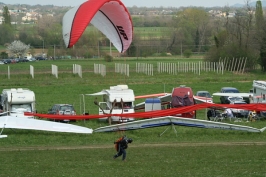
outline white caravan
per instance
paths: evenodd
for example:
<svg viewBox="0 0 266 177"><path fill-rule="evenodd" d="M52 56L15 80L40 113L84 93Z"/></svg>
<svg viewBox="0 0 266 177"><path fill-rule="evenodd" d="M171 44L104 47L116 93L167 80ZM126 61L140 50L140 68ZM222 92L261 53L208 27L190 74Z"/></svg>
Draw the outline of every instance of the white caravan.
<svg viewBox="0 0 266 177"><path fill-rule="evenodd" d="M254 80L253 83L253 95L254 103L266 103L266 82L264 81L258 81Z"/></svg>
<svg viewBox="0 0 266 177"><path fill-rule="evenodd" d="M12 88L10 89L4 89L0 97L0 105L2 109L2 112L6 114L4 115L9 115L15 117L20 117L35 118L32 116L24 116L24 112L28 112L35 113L35 96L34 92L28 89L16 88L18 89Z"/></svg>
<svg viewBox="0 0 266 177"><path fill-rule="evenodd" d="M134 105L135 97L134 92L131 88L130 90L127 85L119 85L115 86L112 86L108 89L103 90L100 92L92 94L88 94L88 95L93 96L101 96L103 97L103 101L98 103L100 107L99 108L99 115L108 114L110 113L113 114L134 113ZM125 122L132 121L135 119L133 118L129 118L114 116L112 116L111 119L112 122ZM102 118L99 120L107 120L107 116L106 118Z"/></svg>

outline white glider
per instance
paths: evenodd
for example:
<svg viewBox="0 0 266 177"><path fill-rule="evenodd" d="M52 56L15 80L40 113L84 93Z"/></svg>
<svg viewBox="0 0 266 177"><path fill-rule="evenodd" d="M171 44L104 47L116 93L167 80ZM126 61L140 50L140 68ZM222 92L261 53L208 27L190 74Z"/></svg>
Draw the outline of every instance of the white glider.
<svg viewBox="0 0 266 177"><path fill-rule="evenodd" d="M32 119L20 117L6 116L1 116L0 119L0 128L2 128L2 130L0 134L0 138L6 137L6 135L1 135L2 132L4 128L19 129L35 130L48 131L56 132L75 133L86 134L90 134L94 131L92 129L75 125L63 123L48 121L44 120Z"/></svg>
<svg viewBox="0 0 266 177"><path fill-rule="evenodd" d="M226 130L235 130L251 132L263 132L266 128L266 127L259 129L247 126L244 126L232 124L217 122L202 120L195 119L185 118L170 116L165 116L167 117L154 118L131 122L102 127L95 129L94 132L109 132L120 131L133 130L140 129L157 127L171 125L186 126L188 127L205 128L219 129Z"/></svg>

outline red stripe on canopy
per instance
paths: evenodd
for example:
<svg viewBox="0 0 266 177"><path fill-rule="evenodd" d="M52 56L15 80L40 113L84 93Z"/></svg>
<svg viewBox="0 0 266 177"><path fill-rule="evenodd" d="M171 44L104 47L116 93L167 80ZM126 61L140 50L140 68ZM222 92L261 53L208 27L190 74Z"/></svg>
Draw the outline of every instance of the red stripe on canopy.
<svg viewBox="0 0 266 177"><path fill-rule="evenodd" d="M102 6L102 5L111 0L90 0L81 4L75 15L75 17L73 21L70 40L69 42L69 46L67 47L72 47L78 40L81 36L91 20L97 12Z"/></svg>

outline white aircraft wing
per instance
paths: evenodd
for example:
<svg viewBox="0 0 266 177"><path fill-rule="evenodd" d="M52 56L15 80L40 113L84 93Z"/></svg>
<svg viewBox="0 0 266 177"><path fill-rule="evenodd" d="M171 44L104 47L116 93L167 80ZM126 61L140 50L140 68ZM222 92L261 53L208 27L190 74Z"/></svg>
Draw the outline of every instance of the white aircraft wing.
<svg viewBox="0 0 266 177"><path fill-rule="evenodd" d="M235 130L251 132L263 132L266 128L266 127L259 129L251 127L232 124L202 120L186 118L176 117L172 116L168 116L166 117L154 118L131 122L108 126L98 128L93 131L96 132L107 132L122 131L140 129L157 127L170 125L187 126L189 127L204 128L220 129L225 130Z"/></svg>
<svg viewBox="0 0 266 177"><path fill-rule="evenodd" d="M1 116L0 119L0 128L7 128L18 129L37 130L45 131L60 132L73 133L90 134L94 131L93 130L88 128L70 124L56 122L43 120L33 119L19 117L7 116Z"/></svg>
<svg viewBox="0 0 266 177"><path fill-rule="evenodd" d="M237 97L244 97L248 98L250 95L253 96L253 93L213 93L213 96L222 96Z"/></svg>
<svg viewBox="0 0 266 177"><path fill-rule="evenodd" d="M135 110L144 109L145 107L145 102L141 102L141 103L135 105L134 108Z"/></svg>
<svg viewBox="0 0 266 177"><path fill-rule="evenodd" d="M165 93L161 94L161 96L156 97L159 98L161 102L162 105L166 103L171 102L171 98L172 98L170 93ZM137 110L141 109L145 109L145 102L141 102L141 103L135 105L134 109ZM137 98L148 98L150 97L146 97L146 95L142 96L138 96ZM157 94L153 94L151 95L147 95L153 97Z"/></svg>
<svg viewBox="0 0 266 177"><path fill-rule="evenodd" d="M167 94L163 96L157 97L161 100L162 104L163 102L167 102L171 101L172 97L172 95L168 93L169 94Z"/></svg>
<svg viewBox="0 0 266 177"><path fill-rule="evenodd" d="M87 94L85 95L93 96L97 96L106 95L106 92L102 91L100 92L99 92L91 94Z"/></svg>

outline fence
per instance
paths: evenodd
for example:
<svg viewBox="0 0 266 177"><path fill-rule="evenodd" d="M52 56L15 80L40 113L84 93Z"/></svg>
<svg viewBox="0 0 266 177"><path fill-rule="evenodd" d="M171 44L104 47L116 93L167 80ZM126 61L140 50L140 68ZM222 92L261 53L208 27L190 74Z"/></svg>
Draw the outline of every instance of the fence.
<svg viewBox="0 0 266 177"><path fill-rule="evenodd" d="M227 71L239 73L244 73L247 61L247 58L235 58L231 59L227 58L221 59L220 57L220 62L224 63L224 70Z"/></svg>
<svg viewBox="0 0 266 177"><path fill-rule="evenodd" d="M153 76L153 67L154 69L153 64L141 63L136 63L136 73L143 73L150 76Z"/></svg>
<svg viewBox="0 0 266 177"><path fill-rule="evenodd" d="M33 79L34 77L34 68L31 64L30 67L30 74L32 77Z"/></svg>
<svg viewBox="0 0 266 177"><path fill-rule="evenodd" d="M77 74L81 77L79 78L82 78L82 69L81 65L75 64L73 64L73 74Z"/></svg>
<svg viewBox="0 0 266 177"><path fill-rule="evenodd" d="M56 65L52 65L52 75L54 75L57 79L58 77L58 67Z"/></svg>
<svg viewBox="0 0 266 177"><path fill-rule="evenodd" d="M10 67L8 65L8 79L10 79Z"/></svg>
<svg viewBox="0 0 266 177"><path fill-rule="evenodd" d="M166 73L176 75L179 73L185 73L192 72L192 73L200 75L202 71L207 72L215 72L219 74L223 74L224 72L224 66L223 62L186 62L168 63L164 63L161 62L157 63L157 69L158 73Z"/></svg>
<svg viewBox="0 0 266 177"><path fill-rule="evenodd" d="M94 64L94 73L97 74L101 74L104 78L106 75L106 66L102 64Z"/></svg>
<svg viewBox="0 0 266 177"><path fill-rule="evenodd" d="M125 75L129 77L129 64L127 64L115 63L115 73L125 74Z"/></svg>
<svg viewBox="0 0 266 177"><path fill-rule="evenodd" d="M168 73L169 74L176 75L179 73L193 73L199 75L203 72L211 72L223 75L225 71L230 72L240 73L244 73L247 60L247 58L235 59L234 58L230 60L228 59L222 59L218 62L184 62L168 63L158 62L157 67L156 74ZM135 73L142 73L150 76L154 76L155 72L154 71L154 65L146 63L135 63ZM115 63L115 73L124 74L129 77L130 73L130 68L128 64ZM94 74L101 74L105 78L107 71L106 66L102 64L94 64ZM82 78L83 71L81 65L73 64L73 74L78 74ZM58 79L58 68L56 65L52 65L52 74ZM30 64L30 74L34 79L34 67ZM8 79L10 79L10 67L9 65L7 73L8 75Z"/></svg>

